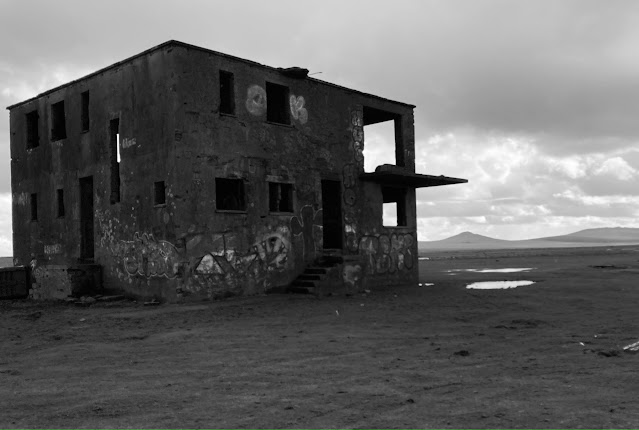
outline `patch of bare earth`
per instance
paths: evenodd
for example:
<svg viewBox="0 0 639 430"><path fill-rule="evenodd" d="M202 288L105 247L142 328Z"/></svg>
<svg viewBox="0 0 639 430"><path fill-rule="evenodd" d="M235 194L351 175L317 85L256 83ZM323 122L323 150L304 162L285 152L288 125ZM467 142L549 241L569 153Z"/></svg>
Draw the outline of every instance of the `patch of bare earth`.
<svg viewBox="0 0 639 430"><path fill-rule="evenodd" d="M631 250L604 251L599 254L566 253L538 255L479 253L461 258L437 258L420 262L420 281L436 285L393 287L363 295L317 298L281 295L234 299L222 302L146 307L130 302L97 303L89 307L16 301L0 301L0 426L6 428L63 427L88 428L110 427L343 428L427 428L431 427L482 428L635 428L639 422L639 355L622 351L624 346L639 340L637 305L639 301L639 254ZM507 290L466 290L468 282L521 279L536 281L533 285ZM444 272L451 269L536 267L528 273L502 273Z"/></svg>

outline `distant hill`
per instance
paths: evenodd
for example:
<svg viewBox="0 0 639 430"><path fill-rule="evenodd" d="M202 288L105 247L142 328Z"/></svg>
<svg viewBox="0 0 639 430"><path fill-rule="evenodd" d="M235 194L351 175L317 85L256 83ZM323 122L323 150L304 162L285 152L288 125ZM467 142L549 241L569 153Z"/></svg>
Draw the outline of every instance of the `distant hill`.
<svg viewBox="0 0 639 430"><path fill-rule="evenodd" d="M615 227L611 228L602 228L588 229L565 235L523 240L501 240L468 232L464 232L446 239L435 241L418 241L418 250L460 250L483 249L512 249L535 248L580 247L626 245L639 244L639 228L630 228Z"/></svg>

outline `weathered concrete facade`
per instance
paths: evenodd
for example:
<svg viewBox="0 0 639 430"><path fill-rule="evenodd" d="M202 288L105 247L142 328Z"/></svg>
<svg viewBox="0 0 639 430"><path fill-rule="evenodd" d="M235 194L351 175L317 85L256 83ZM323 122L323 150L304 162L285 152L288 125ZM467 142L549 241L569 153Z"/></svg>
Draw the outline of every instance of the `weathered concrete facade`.
<svg viewBox="0 0 639 430"><path fill-rule="evenodd" d="M81 262L101 264L104 287L136 295L173 300L181 296L212 298L238 294L254 294L290 284L328 253L342 277L332 277L333 287L354 290L386 284L418 282L415 187L465 182L459 179L415 174L413 106L354 91L309 78L303 68L277 69L182 43L172 41L10 108L14 247L15 264L60 265ZM396 141L396 166L383 166L374 173L363 173L364 124L394 120ZM398 226L383 226L382 209L385 202L396 203ZM321 276L310 282L319 285Z"/></svg>

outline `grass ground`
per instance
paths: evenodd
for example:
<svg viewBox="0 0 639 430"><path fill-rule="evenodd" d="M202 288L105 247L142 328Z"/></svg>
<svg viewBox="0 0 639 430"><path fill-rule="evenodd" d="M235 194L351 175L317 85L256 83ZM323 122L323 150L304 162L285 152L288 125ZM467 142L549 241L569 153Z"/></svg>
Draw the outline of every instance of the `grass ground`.
<svg viewBox="0 0 639 430"><path fill-rule="evenodd" d="M286 295L241 298L209 303L147 307L131 302L97 303L87 309L62 304L0 301L0 428L68 427L81 428L117 427L152 428L172 427L289 428L443 428L636 428L639 424L639 356L623 352L623 346L639 340L639 263L636 248L601 249L595 253L551 250L534 255L512 251L502 254L433 255L420 262L421 281L436 285L391 287L361 295L320 298ZM468 290L464 286L477 280L529 279L537 283L511 290ZM447 272L452 269L534 267L530 273L491 273Z"/></svg>

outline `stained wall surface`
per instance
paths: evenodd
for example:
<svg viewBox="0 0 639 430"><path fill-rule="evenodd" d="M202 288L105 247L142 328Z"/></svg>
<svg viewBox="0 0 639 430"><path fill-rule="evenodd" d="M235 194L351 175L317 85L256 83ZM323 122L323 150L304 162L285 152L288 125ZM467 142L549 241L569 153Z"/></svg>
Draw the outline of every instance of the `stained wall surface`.
<svg viewBox="0 0 639 430"><path fill-rule="evenodd" d="M10 109L15 264L27 264L35 258L39 264L63 264L87 259L103 266L103 284L108 289L120 289L135 295L173 300L179 297L212 298L238 294L258 294L275 287L289 284L329 247L348 257L342 267L342 287L355 290L385 284L417 282L417 250L414 188L400 187L405 226L391 227L382 225L383 194L381 185L359 180L363 171L364 123L394 117L399 161L407 171L414 172L414 140L413 107L181 43L167 43L142 55ZM51 141L51 105L64 100L66 138ZM27 125L26 114L35 111L39 114L39 145L27 150ZM82 93L89 91L90 129L82 130ZM120 163L114 161L113 124L117 124ZM87 203L86 198L87 177L92 177L93 200ZM59 217L58 190L63 188L64 214ZM119 202L114 200L115 177L119 177ZM37 195L37 219L33 219L33 194Z"/></svg>

